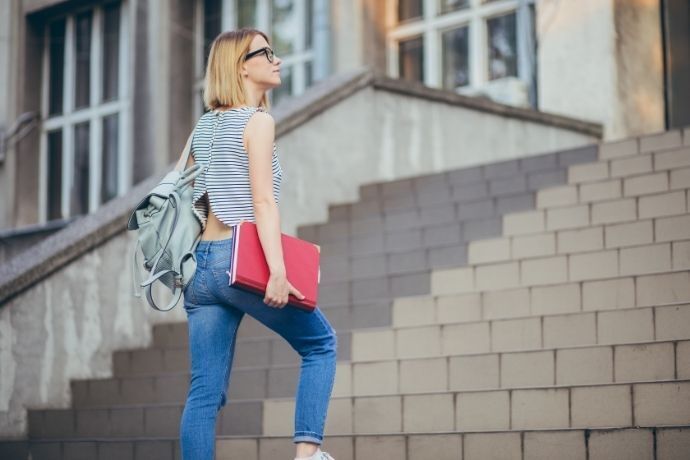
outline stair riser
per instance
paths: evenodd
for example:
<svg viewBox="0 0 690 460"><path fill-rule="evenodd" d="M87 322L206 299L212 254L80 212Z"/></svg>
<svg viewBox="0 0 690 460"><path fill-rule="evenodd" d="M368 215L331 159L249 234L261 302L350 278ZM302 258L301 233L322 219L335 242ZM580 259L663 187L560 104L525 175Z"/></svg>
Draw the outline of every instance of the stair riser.
<svg viewBox="0 0 690 460"><path fill-rule="evenodd" d="M595 311L591 312L507 319L478 320L479 314L463 313L464 318L454 317L455 323L424 326L424 318L420 319L421 327L408 327L413 321L405 321L405 328L382 330L359 330L349 333L339 332L338 360L358 362L397 359L422 358L452 355L555 348L688 339L690 328L690 308L686 305L653 307L643 307L632 309ZM116 353L114 357L115 377L121 377L186 372L188 368L188 350L178 349L150 349ZM248 342L238 341L233 364L238 367L280 365L299 365L300 357L280 340L268 339ZM434 309L426 307L428 316L433 316ZM620 328L625 323L630 327Z"/></svg>
<svg viewBox="0 0 690 460"><path fill-rule="evenodd" d="M469 392L422 395L405 395L347 398L334 398L331 402L326 430L326 434L370 434L404 432L428 432L546 429L675 425L687 425L690 412L690 382L679 382L560 388L500 390L485 392ZM294 401L274 401L264 402L264 435L290 435L292 428L291 414L294 410Z"/></svg>
<svg viewBox="0 0 690 460"><path fill-rule="evenodd" d="M508 458L518 460L580 460L586 458L593 460L628 460L632 458L647 458L657 460L684 460L690 444L690 428L681 428L592 430L544 431L433 434L336 436L328 437L323 448L339 460L374 460L378 458L392 459L425 460L432 458L475 460L485 460L489 458ZM28 460L30 450L33 460L71 460L77 458L96 460L181 460L179 438L153 441L140 441L74 442L64 441L0 444L0 457L6 460ZM221 437L216 440L216 460L266 460L294 457L294 448L291 437L230 439Z"/></svg>
<svg viewBox="0 0 690 460"><path fill-rule="evenodd" d="M357 233L357 222L398 213L424 211L425 206L456 205L488 198L502 199L522 194L528 194L546 188L566 184L568 172L567 167L555 167L538 171L524 172L517 171L510 175L491 179L480 179L470 182L452 184L449 179L440 178L438 183L431 185L423 185L393 192L386 196L378 196L366 197L357 202L333 206L329 209L329 219L328 223L300 227L300 237L316 239L324 243L331 241L336 236L343 237L341 224L356 223L348 228L351 235ZM506 207L501 206L497 209L510 209L510 199L506 199ZM580 162L586 162L590 157L582 157Z"/></svg>
<svg viewBox="0 0 690 460"><path fill-rule="evenodd" d="M157 437L178 437L181 417L184 405L183 401L179 404L155 407L91 409L49 410L29 410L29 435L30 439L89 438L134 438ZM262 435L262 417L263 405L261 401L249 402L230 401L219 411L217 423L217 434L238 435Z"/></svg>
<svg viewBox="0 0 690 460"><path fill-rule="evenodd" d="M690 272L682 271L632 277L625 277L524 288L516 288L464 294L442 294L435 298L427 295L395 299L392 313L388 302L378 302L348 307L336 307L322 309L337 331L370 327L446 324L494 319L521 318L530 316L599 311L636 306L641 307L672 302L690 302ZM155 349L114 353L115 375L122 376L149 373L153 368L157 372L164 372L171 367L167 363L187 359L187 323L156 325L153 330ZM238 347L235 358L237 366L266 365L269 361L271 348L282 349L282 339L276 339L274 333L250 317L245 317L238 333L239 343L245 339L262 337L275 340L266 342L253 342L252 347ZM275 364L291 364L299 361L290 354L283 354L287 360L275 361ZM171 370L179 370L181 366L173 365ZM457 270L454 276L461 276Z"/></svg>
<svg viewBox="0 0 690 460"><path fill-rule="evenodd" d="M447 294L435 296L420 296L395 299L392 312L394 328L416 326L452 324L456 323L569 314L588 312L599 312L684 302L690 303L690 271L682 271L633 277L622 277L574 283L556 284L548 286L537 286L461 294ZM337 309L328 309L329 313Z"/></svg>
<svg viewBox="0 0 690 460"><path fill-rule="evenodd" d="M649 153L632 157L594 161L581 156L581 162L571 165L567 170L557 169L528 173L521 172L516 169L509 176L488 180L479 178L473 181L452 185L442 176L429 185L414 185L414 178L382 185L395 187L388 196L375 195L363 197L363 201L331 207L329 223L299 228L303 237L317 239L324 243L363 233L395 229L397 225L383 226L394 219L381 219L392 214L412 214L425 211L424 206L459 205L488 198L508 197L533 191L537 191L537 207L542 209L594 202L627 196L637 196L679 188L688 172L683 170L690 165L690 147L680 147L655 153ZM678 177L667 177L666 186L659 188L661 184L654 184L651 175L669 173Z"/></svg>
<svg viewBox="0 0 690 460"><path fill-rule="evenodd" d="M180 334L180 338L175 343L175 347L155 348L116 352L113 356L114 377L120 377L147 376L160 374L184 372L189 368L187 335ZM259 366L273 366L298 365L302 362L300 357L283 338L273 333L269 338L247 339L238 339L236 345L233 365L238 367ZM338 360L343 361L349 360L351 355L351 332L346 331L337 333L338 339L337 350Z"/></svg>
<svg viewBox="0 0 690 460"><path fill-rule="evenodd" d="M500 353L481 355L348 364L339 364L333 396L362 396L388 394L406 394L463 390L483 390L558 385L602 384L681 379L690 379L690 341L550 350L534 352ZM111 379L74 382L73 387L73 407L78 409L93 407L114 407L133 404L174 404L186 399L189 379L188 373L179 375L117 380ZM228 397L232 401L255 399L294 397L299 371L298 366L287 368L253 370L233 369Z"/></svg>
<svg viewBox="0 0 690 460"><path fill-rule="evenodd" d="M624 248L639 248L655 244L677 244L690 238L690 216L683 205L682 214L654 219L642 219L630 223L593 226L586 229L572 231L568 230L537 233L525 236L517 236L480 240L472 242L468 246L469 256L468 265L479 266L502 262L515 261L522 262L547 257L563 256Z"/></svg>
<svg viewBox="0 0 690 460"><path fill-rule="evenodd" d="M325 434L366 434L410 432L467 431L580 428L589 427L619 427L687 424L690 411L690 381L535 389L498 390L479 392L454 392L435 394L332 398ZM160 407L65 410L33 410L29 412L29 437L42 439L59 438L177 436L183 405L171 405ZM290 435L293 429L294 400L269 400L262 402L231 402L221 410L218 435Z"/></svg>
<svg viewBox="0 0 690 460"><path fill-rule="evenodd" d="M484 353L568 347L633 343L668 340L684 340L690 338L690 304L683 305L607 311L506 320L498 320L409 328L352 332L352 362L358 362L397 359L420 358L475 353Z"/></svg>

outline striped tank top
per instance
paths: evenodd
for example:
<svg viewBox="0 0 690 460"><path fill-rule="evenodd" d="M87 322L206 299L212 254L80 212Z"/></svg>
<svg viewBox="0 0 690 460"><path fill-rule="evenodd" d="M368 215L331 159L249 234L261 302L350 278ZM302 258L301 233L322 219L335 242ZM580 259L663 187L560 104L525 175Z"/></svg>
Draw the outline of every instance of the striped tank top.
<svg viewBox="0 0 690 460"><path fill-rule="evenodd" d="M244 129L251 116L258 110L265 111L262 107L240 107L222 111L210 111L202 115L197 123L192 141L191 150L195 162L202 165L203 171L194 181L193 205L195 213L202 223L202 228L206 227L209 205L218 219L226 225L238 224L242 220L255 222L250 183L248 154L244 147L243 138ZM276 146L274 142L272 160L273 188L274 199L278 204L282 177L282 169L278 159ZM203 199L207 193L208 200Z"/></svg>

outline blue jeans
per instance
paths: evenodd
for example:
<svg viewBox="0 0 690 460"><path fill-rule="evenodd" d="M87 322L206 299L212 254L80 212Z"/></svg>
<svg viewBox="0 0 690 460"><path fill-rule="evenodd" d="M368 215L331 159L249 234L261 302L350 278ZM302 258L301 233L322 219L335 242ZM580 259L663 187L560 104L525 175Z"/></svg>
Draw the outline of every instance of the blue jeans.
<svg viewBox="0 0 690 460"><path fill-rule="evenodd" d="M210 460L214 458L216 418L221 407L225 405L238 328L243 317L247 313L283 337L302 358L301 369L296 397L294 442L322 443L324 427L335 376L337 335L319 308L309 312L287 305L281 309L270 307L263 302L263 296L228 286L229 255L232 242L232 238L218 241L200 241L196 250L197 270L184 290L184 306L188 320L191 378L187 399L182 416L180 430L182 456L184 460Z"/></svg>

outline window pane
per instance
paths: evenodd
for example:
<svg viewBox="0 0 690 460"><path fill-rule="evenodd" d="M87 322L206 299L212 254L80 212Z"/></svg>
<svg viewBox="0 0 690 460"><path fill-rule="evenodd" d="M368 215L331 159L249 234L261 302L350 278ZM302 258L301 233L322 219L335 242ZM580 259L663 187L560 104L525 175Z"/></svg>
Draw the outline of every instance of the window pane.
<svg viewBox="0 0 690 460"><path fill-rule="evenodd" d="M118 98L119 68L119 34L120 12L119 4L110 4L104 8L104 29L103 52L103 88L102 92L104 102Z"/></svg>
<svg viewBox="0 0 690 460"><path fill-rule="evenodd" d="M439 8L440 13L443 14L462 9L469 7L469 0L439 0L440 3Z"/></svg>
<svg viewBox="0 0 690 460"><path fill-rule="evenodd" d="M305 41L305 45L306 49L311 49L313 45L313 30L315 22L314 19L314 15L313 0L306 0L306 16L305 21L306 27L305 34L306 32Z"/></svg>
<svg viewBox="0 0 690 460"><path fill-rule="evenodd" d="M238 28L245 27L250 27L254 28L258 25L257 14L257 0L237 0L236 10L238 15Z"/></svg>
<svg viewBox="0 0 690 460"><path fill-rule="evenodd" d="M90 54L91 32L92 13L90 11L76 16L75 26L76 38L76 64L75 103L75 108L85 107L89 105L90 85Z"/></svg>
<svg viewBox="0 0 690 460"><path fill-rule="evenodd" d="M103 119L103 130L101 186L101 202L105 202L117 196L118 188L118 115L114 114Z"/></svg>
<svg viewBox="0 0 690 460"><path fill-rule="evenodd" d="M516 14L510 14L493 18L487 21L489 58L488 62L489 80L510 76L517 76L517 54L516 31Z"/></svg>
<svg viewBox="0 0 690 460"><path fill-rule="evenodd" d="M49 115L58 114L62 113L63 109L63 90L64 82L63 78L64 70L65 27L65 19L51 23L49 27Z"/></svg>
<svg viewBox="0 0 690 460"><path fill-rule="evenodd" d="M88 213L89 177L89 123L85 122L74 126L74 173L71 186L70 201L70 216L79 215Z"/></svg>
<svg viewBox="0 0 690 460"><path fill-rule="evenodd" d="M221 33L222 24L221 7L221 0L204 0L204 70L206 67L208 57L213 40Z"/></svg>
<svg viewBox="0 0 690 460"><path fill-rule="evenodd" d="M443 55L443 88L451 90L469 84L469 66L468 62L469 48L469 31L468 27L463 27L444 32L442 37Z"/></svg>
<svg viewBox="0 0 690 460"><path fill-rule="evenodd" d="M285 66L281 68L281 84L279 87L272 89L272 104L276 105L282 100L288 97L292 94L292 68Z"/></svg>
<svg viewBox="0 0 690 460"><path fill-rule="evenodd" d="M46 199L47 207L47 220L53 220L62 218L61 204L62 198L62 130L48 133L47 172L47 195Z"/></svg>
<svg viewBox="0 0 690 460"><path fill-rule="evenodd" d="M421 18L423 15L423 0L399 0L398 5L398 15L399 21L404 21L410 19L417 18Z"/></svg>
<svg viewBox="0 0 690 460"><path fill-rule="evenodd" d="M400 78L410 81L416 81L423 82L424 78L423 65L423 37L420 37L408 40L399 42L399 72Z"/></svg>
<svg viewBox="0 0 690 460"><path fill-rule="evenodd" d="M313 77L313 62L309 61L305 63L305 88L309 88L313 83L314 82Z"/></svg>
<svg viewBox="0 0 690 460"><path fill-rule="evenodd" d="M284 55L291 54L296 50L296 41L300 26L296 13L296 9L294 5L294 0L272 0L272 21L273 25L272 30L273 49L277 55L282 57Z"/></svg>

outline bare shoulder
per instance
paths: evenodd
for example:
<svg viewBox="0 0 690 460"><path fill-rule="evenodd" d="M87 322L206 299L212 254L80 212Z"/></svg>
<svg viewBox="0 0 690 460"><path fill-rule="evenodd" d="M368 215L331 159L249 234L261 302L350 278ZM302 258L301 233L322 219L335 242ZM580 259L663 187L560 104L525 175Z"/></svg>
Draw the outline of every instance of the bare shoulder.
<svg viewBox="0 0 690 460"><path fill-rule="evenodd" d="M260 143L265 142L273 142L275 134L275 121L271 114L261 111L256 111L249 119L245 128L244 138L246 146L254 142Z"/></svg>
<svg viewBox="0 0 690 460"><path fill-rule="evenodd" d="M258 131L266 129L272 129L275 127L275 123L274 119L271 114L266 112L257 110L249 119L247 123L246 130Z"/></svg>

